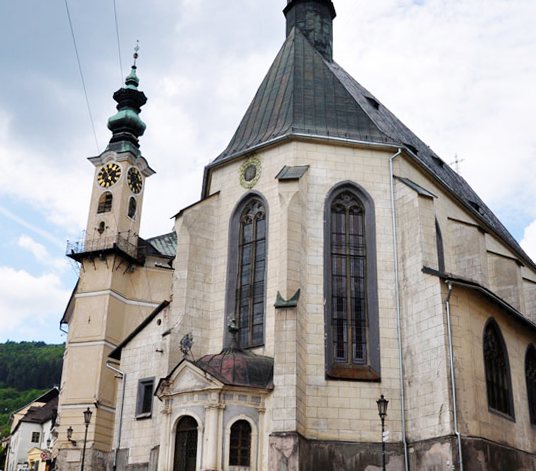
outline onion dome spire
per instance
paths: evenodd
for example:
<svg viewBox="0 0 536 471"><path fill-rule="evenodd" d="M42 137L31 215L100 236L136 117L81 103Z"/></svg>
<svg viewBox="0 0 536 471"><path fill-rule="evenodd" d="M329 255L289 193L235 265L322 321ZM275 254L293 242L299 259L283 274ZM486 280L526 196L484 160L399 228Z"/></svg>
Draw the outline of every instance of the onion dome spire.
<svg viewBox="0 0 536 471"><path fill-rule="evenodd" d="M126 77L125 86L114 93L113 97L117 104L117 113L108 120L108 127L113 133L112 137L106 149L118 152L130 152L137 156L141 155L139 148L138 138L144 134L147 125L140 119L139 115L141 108L147 101L145 94L138 90L139 83L139 79L136 73L137 68L136 61L138 57L139 44L135 46L134 61L130 74Z"/></svg>

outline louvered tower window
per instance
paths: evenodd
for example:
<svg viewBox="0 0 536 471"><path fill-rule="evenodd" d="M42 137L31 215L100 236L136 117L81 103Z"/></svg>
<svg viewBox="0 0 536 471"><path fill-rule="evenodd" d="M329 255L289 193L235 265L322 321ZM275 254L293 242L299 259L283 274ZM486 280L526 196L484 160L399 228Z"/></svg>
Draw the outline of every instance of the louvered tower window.
<svg viewBox="0 0 536 471"><path fill-rule="evenodd" d="M528 408L529 406L530 420L532 425L536 425L536 351L535 346L531 344L528 349L526 354L525 365L525 371L527 390Z"/></svg>
<svg viewBox="0 0 536 471"><path fill-rule="evenodd" d="M97 212L98 214L110 212L112 209L113 196L111 192L105 192L100 196L98 206L98 210Z"/></svg>
<svg viewBox="0 0 536 471"><path fill-rule="evenodd" d="M241 213L239 225L238 276L236 300L236 317L238 321L240 345L245 348L262 345L264 337L264 294L266 259L266 212L263 204L259 199L254 199L249 202Z"/></svg>
<svg viewBox="0 0 536 471"><path fill-rule="evenodd" d="M379 343L375 243L375 225L374 206L371 198L362 188L354 184L346 183L332 190L326 201L325 234L326 247L325 254L326 330L328 340L326 350L327 359L326 363L327 375L336 378L371 380L380 380Z"/></svg>
<svg viewBox="0 0 536 471"><path fill-rule="evenodd" d="M232 424L230 438L230 457L229 462L230 466L240 466L249 467L250 465L251 449L251 425L245 420L240 420Z"/></svg>
<svg viewBox="0 0 536 471"><path fill-rule="evenodd" d="M514 414L511 383L510 377L508 357L506 347L498 325L492 318L487 324L484 331L483 347L488 403L489 408L513 418Z"/></svg>

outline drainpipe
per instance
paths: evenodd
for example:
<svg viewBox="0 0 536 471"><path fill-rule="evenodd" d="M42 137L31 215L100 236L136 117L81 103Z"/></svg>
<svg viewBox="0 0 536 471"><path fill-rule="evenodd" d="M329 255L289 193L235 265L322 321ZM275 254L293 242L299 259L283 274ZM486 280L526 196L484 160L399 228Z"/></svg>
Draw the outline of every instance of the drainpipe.
<svg viewBox="0 0 536 471"><path fill-rule="evenodd" d="M450 299L452 292L453 283L449 280L445 280L448 287L448 293L445 304L446 304L447 321L448 327L449 349L451 382L453 405L453 414L454 430L458 443L459 465L460 471L463 471L463 465L462 448L461 435L458 428L457 409L457 403L456 386L454 364L451 317L450 306Z"/></svg>
<svg viewBox="0 0 536 471"><path fill-rule="evenodd" d="M118 432L117 445L114 452L113 468L116 469L117 465L117 457L121 442L122 424L123 416L124 396L125 392L126 374L112 365L108 360L106 363L107 367L120 375L121 375L122 382L120 399L119 418L119 428Z"/></svg>
<svg viewBox="0 0 536 471"><path fill-rule="evenodd" d="M409 471L408 448L406 432L405 392L404 383L403 351L402 346L401 312L400 299L399 276L398 254L397 241L396 218L394 184L394 160L402 154L402 150L400 147L397 153L390 158L390 186L391 194L392 216L393 240L393 247L395 271L395 285L396 299L397 321L399 360L400 380L401 402L402 430L402 434L404 450L404 456L405 470Z"/></svg>

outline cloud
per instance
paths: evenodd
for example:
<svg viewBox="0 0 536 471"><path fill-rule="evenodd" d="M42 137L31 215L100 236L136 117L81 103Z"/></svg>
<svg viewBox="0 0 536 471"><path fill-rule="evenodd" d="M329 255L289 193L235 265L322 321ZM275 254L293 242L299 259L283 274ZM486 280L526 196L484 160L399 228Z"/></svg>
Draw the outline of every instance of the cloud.
<svg viewBox="0 0 536 471"><path fill-rule="evenodd" d="M18 246L30 251L39 262L44 265L50 270L59 274L64 272L70 268L69 264L65 258L55 258L51 256L45 246L35 241L30 237L26 235L21 235L18 240Z"/></svg>
<svg viewBox="0 0 536 471"><path fill-rule="evenodd" d="M38 277L34 277L25 271L6 267L0 267L0 343L9 340L42 340L44 331L52 324L58 325L70 295L70 291L63 290L61 280L57 275L49 274Z"/></svg>
<svg viewBox="0 0 536 471"><path fill-rule="evenodd" d="M524 235L521 244L522 247L532 259L532 260L536 261L536 220L529 225L529 226L525 228Z"/></svg>

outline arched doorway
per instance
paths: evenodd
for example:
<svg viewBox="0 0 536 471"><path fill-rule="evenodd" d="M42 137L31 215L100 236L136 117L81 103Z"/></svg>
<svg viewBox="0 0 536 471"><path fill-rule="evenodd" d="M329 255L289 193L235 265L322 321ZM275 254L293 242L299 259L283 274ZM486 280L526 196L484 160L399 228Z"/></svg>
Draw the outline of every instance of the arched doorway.
<svg viewBox="0 0 536 471"><path fill-rule="evenodd" d="M174 462L173 471L196 471L197 444L198 436L198 426L196 420L189 416L182 417L177 426L175 442Z"/></svg>

